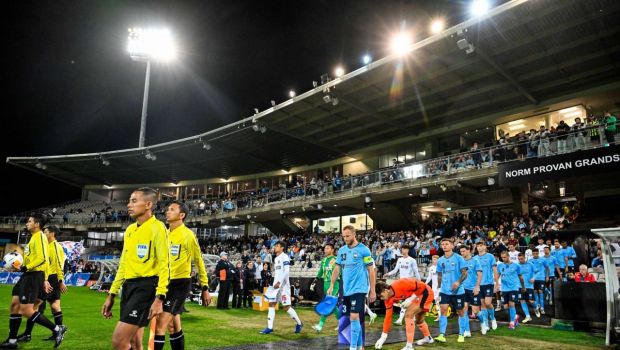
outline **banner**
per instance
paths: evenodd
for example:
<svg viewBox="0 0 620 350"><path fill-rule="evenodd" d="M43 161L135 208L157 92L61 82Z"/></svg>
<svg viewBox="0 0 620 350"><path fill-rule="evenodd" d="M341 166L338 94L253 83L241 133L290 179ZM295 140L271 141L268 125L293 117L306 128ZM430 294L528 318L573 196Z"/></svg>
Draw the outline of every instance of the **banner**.
<svg viewBox="0 0 620 350"><path fill-rule="evenodd" d="M524 161L516 161L504 163L498 165L499 177L499 186L511 186L529 183L533 183L548 179L564 179L577 176L588 175L604 172L620 171L620 146L617 145L584 151L580 151L548 157L537 158Z"/></svg>
<svg viewBox="0 0 620 350"><path fill-rule="evenodd" d="M0 284L16 284L19 280L21 277L22 273L20 272L0 272Z"/></svg>
<svg viewBox="0 0 620 350"><path fill-rule="evenodd" d="M66 285L77 286L85 286L88 281L90 278L91 274L89 273L70 273L65 276L65 283Z"/></svg>

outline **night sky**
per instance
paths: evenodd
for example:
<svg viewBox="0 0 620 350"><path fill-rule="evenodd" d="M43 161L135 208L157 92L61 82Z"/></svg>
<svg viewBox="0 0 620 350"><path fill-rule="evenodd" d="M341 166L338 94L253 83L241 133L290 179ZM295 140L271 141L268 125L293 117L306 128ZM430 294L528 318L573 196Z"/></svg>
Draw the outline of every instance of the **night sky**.
<svg viewBox="0 0 620 350"><path fill-rule="evenodd" d="M0 156L37 156L107 151L137 147L144 85L145 64L131 61L126 51L127 28L135 26L165 26L170 28L180 47L179 60L169 65L154 64L152 69L146 140L147 145L197 134L252 115L255 107L261 110L269 108L271 99L283 102L291 88L299 93L312 89L312 82L342 63L348 72L362 66L361 57L367 52L375 59L385 56L390 35L402 27L414 31L416 41L428 36L430 19L442 14L450 26L462 21L467 14L468 1L429 0L393 1L378 0L372 1L122 1L13 1L3 3L2 17L5 28L3 55L4 108L2 119L3 138ZM81 190L7 164L3 161L0 169L3 181L0 187L0 216L79 198Z"/></svg>

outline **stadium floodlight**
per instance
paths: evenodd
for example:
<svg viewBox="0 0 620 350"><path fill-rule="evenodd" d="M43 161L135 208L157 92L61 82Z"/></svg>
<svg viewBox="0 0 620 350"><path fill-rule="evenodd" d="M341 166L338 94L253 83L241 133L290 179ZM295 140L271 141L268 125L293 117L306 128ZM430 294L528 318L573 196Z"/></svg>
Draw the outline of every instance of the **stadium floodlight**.
<svg viewBox="0 0 620 350"><path fill-rule="evenodd" d="M488 177L487 182L488 186L493 186L495 183L495 179L492 177Z"/></svg>
<svg viewBox="0 0 620 350"><path fill-rule="evenodd" d="M421 194L423 195L427 195L428 193L428 188L424 187L421 189Z"/></svg>
<svg viewBox="0 0 620 350"><path fill-rule="evenodd" d="M437 19L432 21L431 26L430 28L432 33L435 34L441 32L445 27L445 22L441 19Z"/></svg>
<svg viewBox="0 0 620 350"><path fill-rule="evenodd" d="M274 106L275 108L276 104L275 100L271 100L270 102L273 108Z"/></svg>
<svg viewBox="0 0 620 350"><path fill-rule="evenodd" d="M212 147L209 143L205 142L204 141L202 148L207 151L209 151Z"/></svg>
<svg viewBox="0 0 620 350"><path fill-rule="evenodd" d="M37 161L37 164L36 162L35 167L42 170L46 170L48 166L43 163L39 161Z"/></svg>
<svg viewBox="0 0 620 350"><path fill-rule="evenodd" d="M260 125L258 124L253 124L252 127L253 131L258 132L260 131Z"/></svg>
<svg viewBox="0 0 620 350"><path fill-rule="evenodd" d="M259 109L258 108L254 108L254 110L255 114L259 114ZM253 122L255 122L254 119Z"/></svg>
<svg viewBox="0 0 620 350"><path fill-rule="evenodd" d="M111 165L110 164L110 161L106 158L103 156L101 156L101 159L102 165L107 166Z"/></svg>
<svg viewBox="0 0 620 350"><path fill-rule="evenodd" d="M482 17L483 16L487 14L490 8L490 4L489 4L488 0L474 0L471 4L470 11L471 15L476 18Z"/></svg>
<svg viewBox="0 0 620 350"><path fill-rule="evenodd" d="M290 90L289 92L289 96L290 98L294 98L296 95L295 91L294 90Z"/></svg>
<svg viewBox="0 0 620 350"><path fill-rule="evenodd" d="M344 75L345 71L343 67L341 66L337 66L339 67L336 67L334 72L336 77L342 77Z"/></svg>
<svg viewBox="0 0 620 350"><path fill-rule="evenodd" d="M146 159L154 161L157 160L157 156L156 154L151 152L151 151L147 149L145 156Z"/></svg>
<svg viewBox="0 0 620 350"><path fill-rule="evenodd" d="M323 209L323 205L321 204L317 204L317 208L318 210L322 210Z"/></svg>
<svg viewBox="0 0 620 350"><path fill-rule="evenodd" d="M279 212L281 216L282 215L286 212L285 211L281 209Z"/></svg>
<svg viewBox="0 0 620 350"><path fill-rule="evenodd" d="M411 38L406 32L401 32L394 36L391 41L391 49L393 53L400 55L404 55L408 50L412 42Z"/></svg>
<svg viewBox="0 0 620 350"><path fill-rule="evenodd" d="M176 58L176 48L169 29L157 29L129 28L128 45L128 51L132 60L146 63L145 87L143 100L139 141L139 148L143 148L145 144L145 138L148 100L150 80L151 60L157 61L168 62Z"/></svg>
<svg viewBox="0 0 620 350"><path fill-rule="evenodd" d="M367 65L368 64L372 61L372 57L370 55L366 54L367 55L364 55L362 59L363 63Z"/></svg>
<svg viewBox="0 0 620 350"><path fill-rule="evenodd" d="M262 134L266 133L267 129L264 125L261 125L260 127L260 131Z"/></svg>

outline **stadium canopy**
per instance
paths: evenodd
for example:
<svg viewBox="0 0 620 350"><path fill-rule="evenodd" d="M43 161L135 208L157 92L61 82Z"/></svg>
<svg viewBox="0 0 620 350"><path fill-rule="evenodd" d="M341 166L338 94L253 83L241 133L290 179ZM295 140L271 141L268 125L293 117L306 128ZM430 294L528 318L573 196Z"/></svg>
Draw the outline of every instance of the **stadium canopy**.
<svg viewBox="0 0 620 350"><path fill-rule="evenodd" d="M494 8L484 17L467 21L411 45L409 53L388 56L328 82L273 107L237 122L199 135L143 148L97 153L34 157L8 157L8 163L81 187L87 185L165 183L196 179L226 178L321 163L345 156L363 155L391 144L457 132L465 128L489 126L490 119L522 112L545 112L545 107L581 96L585 93L617 90L620 86L620 44L617 39L620 33L620 2L616 0L583 1L579 0L545 1L513 0Z"/></svg>

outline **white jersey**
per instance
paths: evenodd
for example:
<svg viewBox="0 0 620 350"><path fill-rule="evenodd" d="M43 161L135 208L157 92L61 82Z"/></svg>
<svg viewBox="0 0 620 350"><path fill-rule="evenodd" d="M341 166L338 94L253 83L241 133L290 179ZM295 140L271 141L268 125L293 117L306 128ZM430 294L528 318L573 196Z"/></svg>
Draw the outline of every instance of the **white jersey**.
<svg viewBox="0 0 620 350"><path fill-rule="evenodd" d="M542 257L544 256L544 248L549 246L545 245L547 244L542 244L535 247L537 248L539 252L539 256Z"/></svg>
<svg viewBox="0 0 620 350"><path fill-rule="evenodd" d="M518 259L519 251L515 250L516 251L508 251L510 261L514 263L519 263Z"/></svg>
<svg viewBox="0 0 620 350"><path fill-rule="evenodd" d="M421 280L416 260L409 256L399 258L396 265L394 269L386 274L386 276L390 276L394 275L398 272L401 278L415 278Z"/></svg>
<svg viewBox="0 0 620 350"><path fill-rule="evenodd" d="M290 290L289 274L290 268L290 259L288 255L284 253L282 253L276 257L274 263L274 275L273 286L280 282L280 289L286 290Z"/></svg>
<svg viewBox="0 0 620 350"><path fill-rule="evenodd" d="M527 262L528 261L533 258L533 254L531 249L527 249L525 252L525 257Z"/></svg>
<svg viewBox="0 0 620 350"><path fill-rule="evenodd" d="M439 295L438 276L436 269L436 265L431 265L428 269L428 273L427 278L425 282L427 285L430 281L431 282L431 286L434 293L437 297Z"/></svg>

